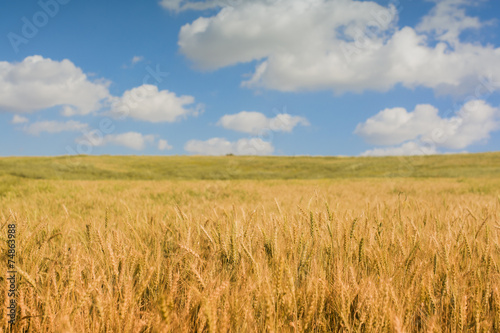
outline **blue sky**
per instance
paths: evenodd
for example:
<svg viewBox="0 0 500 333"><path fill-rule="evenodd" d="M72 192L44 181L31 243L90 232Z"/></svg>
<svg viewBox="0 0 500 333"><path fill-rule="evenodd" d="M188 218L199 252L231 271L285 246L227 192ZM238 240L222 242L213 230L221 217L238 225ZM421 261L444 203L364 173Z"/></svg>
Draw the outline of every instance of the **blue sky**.
<svg viewBox="0 0 500 333"><path fill-rule="evenodd" d="M0 156L27 155L103 154L174 155L192 154L291 155L414 155L456 152L496 151L500 146L500 44L498 13L499 1L443 0L438 2L428 1L279 0L133 1L62 0L20 1L6 0L0 7Z"/></svg>

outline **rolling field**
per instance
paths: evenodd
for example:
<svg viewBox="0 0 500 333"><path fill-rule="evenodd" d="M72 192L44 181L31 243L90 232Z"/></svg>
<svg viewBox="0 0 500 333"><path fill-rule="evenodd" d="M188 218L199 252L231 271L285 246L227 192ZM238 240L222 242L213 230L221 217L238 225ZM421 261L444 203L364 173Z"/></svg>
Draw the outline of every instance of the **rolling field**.
<svg viewBox="0 0 500 333"><path fill-rule="evenodd" d="M470 332L500 332L500 153L483 154L393 158L229 157L116 157L0 158L0 332L8 332L8 225L16 224L17 309L13 332Z"/></svg>

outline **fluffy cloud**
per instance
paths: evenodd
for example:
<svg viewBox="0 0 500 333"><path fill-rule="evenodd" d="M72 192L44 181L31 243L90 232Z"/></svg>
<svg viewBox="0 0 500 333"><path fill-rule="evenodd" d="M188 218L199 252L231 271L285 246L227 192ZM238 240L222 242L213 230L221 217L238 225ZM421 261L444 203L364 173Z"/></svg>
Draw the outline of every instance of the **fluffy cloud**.
<svg viewBox="0 0 500 333"><path fill-rule="evenodd" d="M389 154L402 153L411 150L417 150L421 147L427 147L419 150L425 151L439 149L462 149L474 144L486 141L492 132L500 129L500 109L492 107L482 100L473 100L468 102L453 116L449 118L440 117L436 108L430 105L417 105L414 111L409 112L403 108L386 109L357 126L354 133L364 138L368 143L376 145L393 145L404 144L399 147L372 150L366 153L381 155L384 151Z"/></svg>
<svg viewBox="0 0 500 333"><path fill-rule="evenodd" d="M284 113L276 115L274 118L268 118L263 114L259 112L251 112L243 111L236 114L223 116L217 124L225 128L245 133L257 135L263 134L267 131L286 132L291 132L295 126L300 125L309 126L307 119L298 116L294 116Z"/></svg>
<svg viewBox="0 0 500 333"><path fill-rule="evenodd" d="M136 132L126 132L128 133L116 134L109 134L101 137L99 136L95 136L90 133L85 137L78 138L76 142L81 144L85 144L98 147L112 145L120 146L140 151L145 149L148 144L154 144L155 140L155 135L144 135L140 133ZM94 138L90 141L89 138Z"/></svg>
<svg viewBox="0 0 500 333"><path fill-rule="evenodd" d="M191 115L196 115L204 110L202 104L195 104L195 99L191 96L178 96L174 93L167 90L163 90L159 91L157 86L145 84L139 87L134 88L125 92L122 97L117 97L113 98L111 110L111 114L122 117L129 117L140 120L154 123L165 122L173 122Z"/></svg>
<svg viewBox="0 0 500 333"><path fill-rule="evenodd" d="M431 131L435 128L439 127L442 120L439 116L436 108L430 105L417 105L414 111L409 112L404 108L399 108L385 109L356 127L354 133L364 138L368 143L376 145L392 145L399 144L408 140L414 139Z"/></svg>
<svg viewBox="0 0 500 333"><path fill-rule="evenodd" d="M242 85L254 88L260 87L284 91L331 89L337 93L349 91L360 92L365 90L386 91L398 84L411 88L418 86L430 87L441 93L464 93L477 85L478 76L492 75L496 77L500 76L500 67L497 66L500 50L490 45L486 46L459 42L457 38L464 29L481 27L479 20L467 16L463 8L469 1L446 0L444 5L438 3L433 11L423 19L417 30L411 27L397 28L397 9L393 6L384 7L372 1L336 0L257 0L239 2L232 6L223 7L217 14L210 17L202 17L182 27L179 36L180 51L202 69L216 69L240 63L259 61L253 75Z"/></svg>
<svg viewBox="0 0 500 333"><path fill-rule="evenodd" d="M69 60L56 61L38 56L29 56L19 63L0 62L0 107L0 111L5 111L19 113L30 113L52 107L61 106L63 111L66 115L81 114L88 114L99 110L102 106L101 102L109 97L108 82L92 81L77 67Z"/></svg>
<svg viewBox="0 0 500 333"><path fill-rule="evenodd" d="M170 145L169 145L167 141L165 140L160 139L158 142L158 150L164 151L165 150L170 150L174 148Z"/></svg>
<svg viewBox="0 0 500 333"><path fill-rule="evenodd" d="M274 147L269 143L259 138L241 139L235 142L231 142L223 138L213 138L205 141L195 140L188 141L184 148L187 152L202 155L224 155L228 154L243 155L271 155L274 151Z"/></svg>
<svg viewBox="0 0 500 333"><path fill-rule="evenodd" d="M19 124L29 122L29 119L25 117L17 115L14 115L12 120L11 123L14 124Z"/></svg>
<svg viewBox="0 0 500 333"><path fill-rule="evenodd" d="M436 4L435 6L429 14L423 18L416 28L418 32L428 33L437 40L448 42L451 45L458 45L460 34L467 29L478 29L482 27L483 23L476 17L467 16L466 12L463 6L476 4L482 1L458 0L435 0Z"/></svg>
<svg viewBox="0 0 500 333"><path fill-rule="evenodd" d="M53 133L85 131L88 127L88 124L77 121L71 121L62 122L56 121L44 121L36 122L26 126L24 129L25 132L31 135L38 135L42 133Z"/></svg>

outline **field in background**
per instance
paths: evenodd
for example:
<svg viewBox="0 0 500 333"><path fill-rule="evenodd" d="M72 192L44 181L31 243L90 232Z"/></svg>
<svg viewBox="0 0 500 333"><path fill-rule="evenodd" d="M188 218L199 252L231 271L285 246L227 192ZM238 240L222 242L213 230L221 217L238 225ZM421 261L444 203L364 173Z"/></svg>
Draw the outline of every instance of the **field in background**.
<svg viewBox="0 0 500 333"><path fill-rule="evenodd" d="M209 180L232 179L302 179L388 177L500 177L500 152L493 153L399 157L262 157L246 156L205 157L199 156L191 157L181 156L165 157L143 156L75 156L29 158L0 158L0 179L11 177L34 179L95 180L121 179L128 180L193 180L204 179Z"/></svg>
<svg viewBox="0 0 500 333"><path fill-rule="evenodd" d="M357 332L488 332L500 330L500 153L489 154L393 158L172 157L108 157L14 158L0 159L0 303L0 332L7 332L6 236L8 223L17 223L18 317L15 331L46 332L324 332L336 331Z"/></svg>

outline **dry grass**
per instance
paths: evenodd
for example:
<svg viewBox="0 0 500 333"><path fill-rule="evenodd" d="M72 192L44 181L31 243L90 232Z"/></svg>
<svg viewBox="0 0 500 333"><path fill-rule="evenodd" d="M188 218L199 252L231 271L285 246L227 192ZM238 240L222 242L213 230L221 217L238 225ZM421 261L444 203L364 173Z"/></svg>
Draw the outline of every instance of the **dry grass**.
<svg viewBox="0 0 500 333"><path fill-rule="evenodd" d="M488 332L500 330L499 226L500 214L499 180L490 178L461 181L450 179L419 180L399 179L388 180L232 181L25 181L0 198L0 225L1 253L5 254L6 224L16 222L18 231L18 320L13 331L46 332L447 332ZM1 319L0 332L6 332L6 281L3 273L0 279ZM6 271L6 258L3 254L0 265L2 273Z"/></svg>

